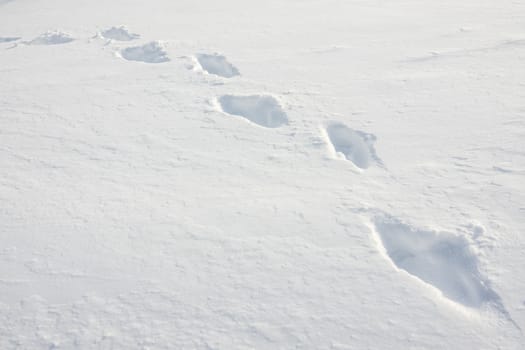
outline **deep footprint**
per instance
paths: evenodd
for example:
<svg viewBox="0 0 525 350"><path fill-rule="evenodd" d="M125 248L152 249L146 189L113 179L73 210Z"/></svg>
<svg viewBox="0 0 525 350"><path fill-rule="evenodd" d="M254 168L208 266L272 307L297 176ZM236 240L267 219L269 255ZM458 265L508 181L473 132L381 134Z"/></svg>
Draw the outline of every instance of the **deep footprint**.
<svg viewBox="0 0 525 350"><path fill-rule="evenodd" d="M208 54L197 54L196 57L198 62L201 67L205 72L227 78L229 78L240 75L239 70L229 62L227 61L226 57L221 55L215 54L212 55Z"/></svg>
<svg viewBox="0 0 525 350"><path fill-rule="evenodd" d="M352 129L343 124L338 122L330 123L326 128L326 134L330 143L336 153L340 153L348 160L361 169L365 169L371 166L375 162L382 166L381 160L377 156L374 148L374 144L377 138L372 134L369 134L364 132Z"/></svg>
<svg viewBox="0 0 525 350"><path fill-rule="evenodd" d="M380 215L373 219L375 230L386 253L393 263L399 268L440 290L447 298L468 307L478 308L487 303L500 304L500 298L488 285L487 281L479 271L477 258L470 249L468 241L463 237L448 233L442 233L418 229L403 223L397 219L387 215Z"/></svg>
<svg viewBox="0 0 525 350"><path fill-rule="evenodd" d="M170 60L163 48L159 42L154 41L140 46L131 47L121 50L121 55L124 59L132 61L138 61L148 63L161 63L166 62Z"/></svg>
<svg viewBox="0 0 525 350"><path fill-rule="evenodd" d="M68 43L74 40L69 34L58 31L49 31L42 34L36 38L26 43L32 45L55 45Z"/></svg>
<svg viewBox="0 0 525 350"><path fill-rule="evenodd" d="M123 26L119 26L121 27L113 27L106 30L100 33L101 36L107 39L109 39L119 41L129 41L134 40L140 38L140 34L131 33Z"/></svg>
<svg viewBox="0 0 525 350"><path fill-rule="evenodd" d="M224 95L219 98L218 101L223 112L233 115L242 117L258 125L269 128L276 128L288 123L288 119L286 114L283 110L279 103L274 97L266 95L237 96L233 95Z"/></svg>

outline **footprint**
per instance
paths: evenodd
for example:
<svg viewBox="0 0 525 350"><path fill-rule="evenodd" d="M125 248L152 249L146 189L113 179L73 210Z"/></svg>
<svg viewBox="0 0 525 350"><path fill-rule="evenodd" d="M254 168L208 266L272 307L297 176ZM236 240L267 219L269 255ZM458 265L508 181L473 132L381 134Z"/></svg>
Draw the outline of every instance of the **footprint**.
<svg viewBox="0 0 525 350"><path fill-rule="evenodd" d="M166 62L170 60L160 43L155 41L147 43L141 46L130 47L123 49L120 53L123 58L127 60L134 61L139 61L149 63L161 63Z"/></svg>
<svg viewBox="0 0 525 350"><path fill-rule="evenodd" d="M478 268L478 260L469 247L469 242L463 237L448 233L441 233L419 229L403 223L396 218L386 215L375 216L372 221L380 243L386 254L397 267L440 290L447 298L468 307L478 308L485 304L490 303L501 306L499 296L490 288L486 279L481 274Z"/></svg>
<svg viewBox="0 0 525 350"><path fill-rule="evenodd" d="M112 40L121 41L129 41L134 40L140 38L140 34L131 33L123 26L119 26L121 27L113 27L106 30L100 33L100 35L104 38Z"/></svg>
<svg viewBox="0 0 525 350"><path fill-rule="evenodd" d="M362 169L365 169L369 167L375 162L382 166L382 162L377 156L374 148L374 144L376 140L376 136L364 132L352 129L341 123L337 122L332 122L325 128L326 135L336 154L339 153L358 167Z"/></svg>
<svg viewBox="0 0 525 350"><path fill-rule="evenodd" d="M20 37L0 37L0 43L6 43L16 41L20 39Z"/></svg>
<svg viewBox="0 0 525 350"><path fill-rule="evenodd" d="M226 57L221 55L215 54L197 54L196 58L202 70L210 74L212 74L227 78L229 78L240 75L239 70L229 62L227 61Z"/></svg>
<svg viewBox="0 0 525 350"><path fill-rule="evenodd" d="M219 98L218 101L223 112L229 114L243 117L254 123L267 128L276 128L288 123L288 119L286 114L283 110L279 103L273 96L265 95L238 96L234 95L224 95Z"/></svg>
<svg viewBox="0 0 525 350"><path fill-rule="evenodd" d="M49 31L44 33L32 40L26 43L30 45L55 45L68 43L74 40L69 34L58 31Z"/></svg>

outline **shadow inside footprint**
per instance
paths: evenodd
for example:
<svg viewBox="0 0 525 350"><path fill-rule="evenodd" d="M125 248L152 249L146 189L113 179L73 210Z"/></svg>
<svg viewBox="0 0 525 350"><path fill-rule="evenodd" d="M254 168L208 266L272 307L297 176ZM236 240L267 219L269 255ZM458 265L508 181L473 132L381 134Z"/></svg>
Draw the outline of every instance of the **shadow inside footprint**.
<svg viewBox="0 0 525 350"><path fill-rule="evenodd" d="M229 78L240 75L239 70L229 62L227 61L226 57L221 55L215 54L197 54L196 57L200 66L205 72L227 78Z"/></svg>
<svg viewBox="0 0 525 350"><path fill-rule="evenodd" d="M138 61L148 63L161 63L166 62L170 60L163 48L159 42L154 41L141 46L129 47L121 50L121 55L124 59L132 61Z"/></svg>
<svg viewBox="0 0 525 350"><path fill-rule="evenodd" d="M500 298L488 285L486 280L479 271L477 258L470 249L468 241L463 237L448 233L441 233L419 229L403 223L397 219L387 215L381 215L373 218L373 224L387 255L397 267L403 270L440 290L444 296L465 306L478 308L484 304L491 302L500 303Z"/></svg>
<svg viewBox="0 0 525 350"><path fill-rule="evenodd" d="M235 96L234 95L223 95L218 100L222 110L226 113L233 115L240 116L258 125L269 128L276 128L288 123L288 119L286 114L283 110L279 103L274 97L267 95Z"/></svg>
<svg viewBox="0 0 525 350"><path fill-rule="evenodd" d="M119 26L121 27L113 27L106 30L100 33L101 36L107 39L109 39L119 41L129 41L134 40L140 38L140 34L131 33L123 26Z"/></svg>
<svg viewBox="0 0 525 350"><path fill-rule="evenodd" d="M341 153L345 158L353 163L358 167L362 169L367 169L374 161L381 165L383 164L377 156L374 148L374 144L377 138L372 134L369 134L364 132L352 129L343 124L338 122L334 122L329 124L326 128L326 133L330 142L336 153Z"/></svg>
<svg viewBox="0 0 525 350"><path fill-rule="evenodd" d="M0 37L0 43L6 43L16 41L20 39L20 37Z"/></svg>

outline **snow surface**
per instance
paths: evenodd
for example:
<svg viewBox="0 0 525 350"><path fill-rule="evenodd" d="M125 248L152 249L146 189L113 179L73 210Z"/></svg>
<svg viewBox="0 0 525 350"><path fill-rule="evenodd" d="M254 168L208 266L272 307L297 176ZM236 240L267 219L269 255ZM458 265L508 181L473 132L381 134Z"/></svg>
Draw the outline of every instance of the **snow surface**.
<svg viewBox="0 0 525 350"><path fill-rule="evenodd" d="M69 34L65 33L56 30L54 31L49 31L42 34L30 41L26 44L33 45L55 45L68 43L74 40Z"/></svg>
<svg viewBox="0 0 525 350"><path fill-rule="evenodd" d="M252 122L261 126L269 128L275 128L280 127L288 123L288 118L277 100L273 96L263 95L242 96L228 95L223 95L218 100L220 107L225 113L243 117Z"/></svg>
<svg viewBox="0 0 525 350"><path fill-rule="evenodd" d="M488 282L480 274L476 257L469 249L469 243L465 237L448 233L439 233L421 230L402 223L396 218L375 217L373 221L382 245L396 266L404 270L441 290L445 296L466 306L479 308L485 303L498 301L499 296L487 286Z"/></svg>
<svg viewBox="0 0 525 350"><path fill-rule="evenodd" d="M229 78L240 75L240 73L236 67L227 61L226 57L218 54L198 54L196 57L198 63L202 70L210 74L214 74L222 77Z"/></svg>
<svg viewBox="0 0 525 350"><path fill-rule="evenodd" d="M20 39L20 37L0 37L0 43L4 43L9 42L16 41Z"/></svg>
<svg viewBox="0 0 525 350"><path fill-rule="evenodd" d="M344 158L353 162L358 167L362 169L368 168L373 162L382 163L375 153L374 143L376 139L375 135L365 133L365 132L354 130L339 122L338 122L328 124L325 131L329 142L333 147L334 152L342 154Z"/></svg>
<svg viewBox="0 0 525 350"><path fill-rule="evenodd" d="M338 0L196 1L0 0L0 319L0 349L524 349L525 340L525 1ZM123 28L134 40L123 41L101 34L111 28ZM215 52L206 62L198 62L199 55ZM227 77L234 69L243 75Z"/></svg>
<svg viewBox="0 0 525 350"><path fill-rule="evenodd" d="M123 58L130 61L139 61L147 63L161 63L166 62L170 60L165 50L163 49L162 44L156 41L153 41L140 46L136 46L130 47L123 49L120 53Z"/></svg>
<svg viewBox="0 0 525 350"><path fill-rule="evenodd" d="M140 38L140 35L135 33L130 33L128 30L125 26L121 26L117 27L112 27L108 29L101 32L100 35L104 38L112 40L123 41L129 41L134 40Z"/></svg>

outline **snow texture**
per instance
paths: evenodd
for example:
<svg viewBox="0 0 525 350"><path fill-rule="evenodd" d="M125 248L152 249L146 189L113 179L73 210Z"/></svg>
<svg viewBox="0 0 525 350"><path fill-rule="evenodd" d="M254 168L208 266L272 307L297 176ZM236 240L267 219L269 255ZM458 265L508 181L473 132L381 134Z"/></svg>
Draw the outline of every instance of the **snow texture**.
<svg viewBox="0 0 525 350"><path fill-rule="evenodd" d="M131 33L123 26L119 26L121 27L112 27L108 29L101 32L101 36L107 39L109 39L119 41L129 41L134 40L140 38L140 35L135 33Z"/></svg>
<svg viewBox="0 0 525 350"><path fill-rule="evenodd" d="M226 113L237 116L240 116L258 125L269 128L278 128L288 123L288 119L286 114L283 110L279 103L273 96L263 95L242 96L230 95L223 95L218 100L222 110Z"/></svg>
<svg viewBox="0 0 525 350"><path fill-rule="evenodd" d="M381 164L381 160L377 156L374 148L374 144L376 140L375 136L358 130L354 130L341 123L330 123L326 128L326 133L331 144L335 152L342 154L344 158L352 162L358 167L362 169L366 169L374 162Z"/></svg>
<svg viewBox="0 0 525 350"><path fill-rule="evenodd" d="M28 42L29 45L54 45L65 44L73 41L74 39L69 34L58 31L48 31Z"/></svg>
<svg viewBox="0 0 525 350"><path fill-rule="evenodd" d="M0 37L0 43L4 43L16 41L20 39L20 37Z"/></svg>
<svg viewBox="0 0 525 350"><path fill-rule="evenodd" d="M198 62L201 67L205 72L227 78L229 78L240 75L238 69L229 62L227 61L226 57L221 55L215 54L199 54L195 57L197 57Z"/></svg>
<svg viewBox="0 0 525 350"><path fill-rule="evenodd" d="M379 0L375 1L111 0L0 0L0 350L35 349L197 349L433 350L450 349L523 350L525 342L525 63L524 0Z"/></svg>
<svg viewBox="0 0 525 350"><path fill-rule="evenodd" d="M147 63L162 63L166 62L170 60L166 52L158 41L154 41L143 45L139 46L130 47L126 48L121 51L121 56L125 59L131 61L139 61Z"/></svg>
<svg viewBox="0 0 525 350"><path fill-rule="evenodd" d="M459 236L449 233L441 233L418 229L403 223L395 218L387 216L379 216L374 218L374 225L383 246L388 256L397 267L442 291L446 297L466 306L479 308L486 303L499 301L499 296L492 290L488 286L487 280L480 273L476 256L470 248L470 244L463 236Z"/></svg>

